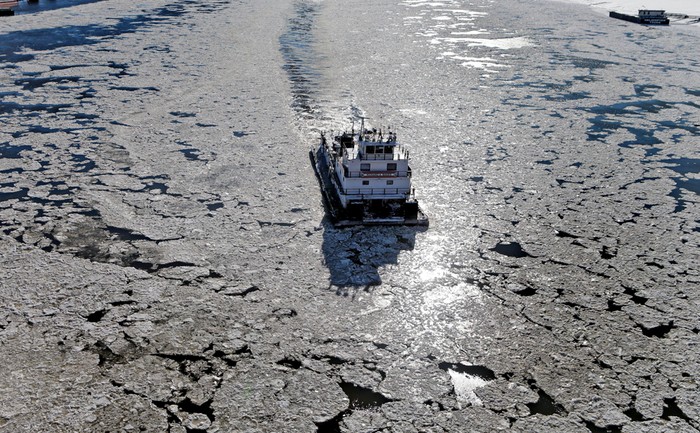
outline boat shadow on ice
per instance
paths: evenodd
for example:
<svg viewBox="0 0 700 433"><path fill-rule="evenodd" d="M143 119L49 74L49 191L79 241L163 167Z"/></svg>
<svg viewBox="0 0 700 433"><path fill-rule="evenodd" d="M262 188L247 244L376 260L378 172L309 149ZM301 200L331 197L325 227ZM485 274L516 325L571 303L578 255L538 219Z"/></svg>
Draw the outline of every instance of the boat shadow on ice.
<svg viewBox="0 0 700 433"><path fill-rule="evenodd" d="M426 231L427 227L411 226L359 226L347 228L336 228L329 219L325 218L322 224L324 229L322 250L324 255L324 261L330 272L330 288L335 290L338 295L354 298L359 291L370 291L372 287L381 284L380 268L398 264L398 259L400 252L414 249L416 233Z"/></svg>

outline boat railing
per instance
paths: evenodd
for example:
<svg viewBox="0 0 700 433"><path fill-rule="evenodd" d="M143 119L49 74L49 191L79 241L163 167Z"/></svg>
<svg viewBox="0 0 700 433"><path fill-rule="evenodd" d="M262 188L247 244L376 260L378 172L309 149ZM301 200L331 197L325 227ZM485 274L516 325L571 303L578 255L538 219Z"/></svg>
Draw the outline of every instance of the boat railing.
<svg viewBox="0 0 700 433"><path fill-rule="evenodd" d="M369 197L375 197L379 195L403 195L407 196L411 195L411 188L346 188L348 189L343 189L343 193L350 196L362 196L362 198Z"/></svg>
<svg viewBox="0 0 700 433"><path fill-rule="evenodd" d="M400 171L393 170L389 171L350 171L345 174L345 178L375 178L398 177L411 177L411 170L405 171Z"/></svg>
<svg viewBox="0 0 700 433"><path fill-rule="evenodd" d="M365 152L359 152L358 157L363 160L395 160L404 159L402 153L403 152L399 152L387 154L369 154Z"/></svg>

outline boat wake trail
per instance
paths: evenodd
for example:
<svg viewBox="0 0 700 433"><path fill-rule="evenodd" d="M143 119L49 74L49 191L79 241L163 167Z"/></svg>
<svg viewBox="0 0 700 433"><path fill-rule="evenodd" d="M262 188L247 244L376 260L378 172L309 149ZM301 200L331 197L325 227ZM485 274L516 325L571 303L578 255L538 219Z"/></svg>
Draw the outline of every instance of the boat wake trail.
<svg viewBox="0 0 700 433"><path fill-rule="evenodd" d="M319 12L319 4L301 1L295 5L295 14L289 21L287 31L279 37L281 52L285 62L283 68L287 73L291 84L292 100L292 107L300 118L313 119L318 112L319 106L315 99L315 95L320 79L320 73L316 66L318 57L314 49L314 41L313 29L315 20Z"/></svg>

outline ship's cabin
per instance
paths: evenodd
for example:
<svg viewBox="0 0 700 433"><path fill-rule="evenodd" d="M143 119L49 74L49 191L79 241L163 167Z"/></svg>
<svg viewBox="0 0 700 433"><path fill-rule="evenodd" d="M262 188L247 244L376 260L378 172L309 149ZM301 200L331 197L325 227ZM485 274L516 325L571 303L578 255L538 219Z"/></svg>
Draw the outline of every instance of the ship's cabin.
<svg viewBox="0 0 700 433"><path fill-rule="evenodd" d="M665 10L649 10L642 9L638 10L640 19L641 18L665 18Z"/></svg>
<svg viewBox="0 0 700 433"><path fill-rule="evenodd" d="M366 142L360 142L358 156L360 159L373 160L386 160L384 159L392 160L396 158L397 149L396 143L388 143Z"/></svg>
<svg viewBox="0 0 700 433"><path fill-rule="evenodd" d="M396 134L391 132L385 134L376 130L367 130L363 133L354 134L346 133L341 134L334 137L334 147L338 155L343 155L349 159L374 160L397 160L408 159L408 153L396 140Z"/></svg>

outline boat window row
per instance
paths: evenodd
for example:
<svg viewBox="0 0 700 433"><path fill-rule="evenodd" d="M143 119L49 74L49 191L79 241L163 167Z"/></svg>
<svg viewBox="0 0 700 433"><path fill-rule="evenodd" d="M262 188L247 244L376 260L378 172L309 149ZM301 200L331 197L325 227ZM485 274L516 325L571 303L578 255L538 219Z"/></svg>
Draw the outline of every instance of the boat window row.
<svg viewBox="0 0 700 433"><path fill-rule="evenodd" d="M385 194L383 195L394 194L398 194L409 195L412 191L408 188L376 188L368 189L353 188L349 189L343 189L343 193L347 195L358 195L370 197L371 196Z"/></svg>
<svg viewBox="0 0 700 433"><path fill-rule="evenodd" d="M393 152L394 146L388 145L366 145L365 148L365 152L368 154L392 154Z"/></svg>
<svg viewBox="0 0 700 433"><path fill-rule="evenodd" d="M366 186L370 184L370 181L368 180L363 180L362 183L363 186ZM392 180L387 180L386 183L386 185L393 185L394 183L394 181Z"/></svg>
<svg viewBox="0 0 700 433"><path fill-rule="evenodd" d="M386 167L386 171L396 171L397 169L397 163L387 163ZM371 164L369 163L361 163L360 166L360 170L363 171L371 171Z"/></svg>

